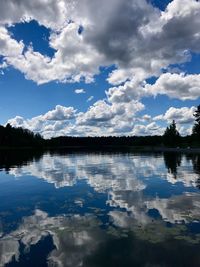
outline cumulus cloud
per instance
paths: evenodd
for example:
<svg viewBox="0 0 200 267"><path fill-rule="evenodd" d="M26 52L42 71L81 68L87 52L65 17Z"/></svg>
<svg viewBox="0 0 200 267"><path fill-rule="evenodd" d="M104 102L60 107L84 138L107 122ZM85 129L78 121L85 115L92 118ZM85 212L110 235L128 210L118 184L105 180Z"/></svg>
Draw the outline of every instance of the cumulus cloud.
<svg viewBox="0 0 200 267"><path fill-rule="evenodd" d="M59 25L61 27L65 22L67 9L67 4L65 4L63 0L36 0L32 2L21 0L16 1L14 0L6 1L8 0L2 0L0 6L1 6L0 11L0 20L1 24L13 24L25 21L29 21L34 19L38 21L39 23L52 28L58 29Z"/></svg>
<svg viewBox="0 0 200 267"><path fill-rule="evenodd" d="M183 100L194 100L199 98L200 94L200 75L198 74L190 74L190 75L171 73L163 73L158 79L155 84L151 85L147 84L145 88L148 92L154 95L163 94L167 95L172 98L175 98Z"/></svg>
<svg viewBox="0 0 200 267"><path fill-rule="evenodd" d="M175 120L177 123L182 124L193 123L194 121L194 117L193 115L196 109L194 106L190 108L186 107L178 108L170 107L166 112L164 115L159 115L155 117L154 118L155 121L161 120L165 120L168 122L172 122L170 121Z"/></svg>
<svg viewBox="0 0 200 267"><path fill-rule="evenodd" d="M177 125L177 129L181 135L185 136L186 135L190 135L192 132L192 130L194 122L194 115L193 115L196 109L197 108L193 106L191 107L185 107L179 108L171 107L164 113L166 114L161 114L152 118L153 121L159 123L159 121L164 121L168 123L169 125L174 119ZM164 133L164 128L163 131Z"/></svg>
<svg viewBox="0 0 200 267"><path fill-rule="evenodd" d="M103 123L110 120L114 117L114 114L111 109L111 106L108 104L103 100L99 100L92 106L89 109L86 113L83 113L79 115L78 120L78 124L84 124L93 125L97 123L97 122L102 123L103 121Z"/></svg>
<svg viewBox="0 0 200 267"><path fill-rule="evenodd" d="M70 135L77 136L94 136L125 135L162 135L166 129L159 121L165 121L170 124L172 120L176 121L179 132L183 135L190 134L194 120L194 115L195 107L187 108L189 107L177 108L171 107L163 114L153 117L147 114L141 116L140 112L144 110L145 106L139 101L133 101L126 103L110 103L105 100L99 100L89 107L86 112L79 112L72 107L66 107L57 105L55 108L42 115L37 116L30 119L26 119L20 116L11 119L6 123L10 123L13 127L21 127L26 128L32 131L41 133L46 138L54 136Z"/></svg>
<svg viewBox="0 0 200 267"><path fill-rule="evenodd" d="M27 47L22 53L18 53L13 56L5 56L4 59L8 65L11 65L25 74L25 77L34 81L38 84L46 83L51 81L70 82L80 82L83 78L86 83L93 81L93 74L99 73L99 67L101 64L101 55L89 44L85 43L82 36L78 32L79 25L75 23L68 23L61 32L56 32L51 34L50 41L49 45L56 51L53 57L51 58L38 52L35 52L31 46ZM9 34L9 41L15 42L13 38ZM67 46L64 44L69 44Z"/></svg>
<svg viewBox="0 0 200 267"><path fill-rule="evenodd" d="M0 24L0 55L7 58L11 57L15 57L22 53L24 48L24 46L22 42L17 42L16 40L12 39L7 29L3 27ZM5 63L4 66L5 67L6 67Z"/></svg>
<svg viewBox="0 0 200 267"><path fill-rule="evenodd" d="M54 110L47 112L43 117L44 119L49 120L69 120L74 118L75 117L76 109L75 111L73 107L66 107L59 105L57 105Z"/></svg>
<svg viewBox="0 0 200 267"><path fill-rule="evenodd" d="M118 103L122 102L127 103L133 100L134 99L139 99L143 97L144 95L148 95L148 91L146 89L140 81L133 79L135 80L128 81L124 83L124 84L117 87L111 87L106 93L107 96L109 101L114 103Z"/></svg>
<svg viewBox="0 0 200 267"><path fill-rule="evenodd" d="M162 135L164 132L165 128L164 128L160 126L154 122L150 122L152 123L146 124L148 125L136 124L134 127L132 131L132 134L137 136L156 135Z"/></svg>
<svg viewBox="0 0 200 267"><path fill-rule="evenodd" d="M19 116L8 121L13 125L25 127L31 130L38 131L47 136L66 134L80 135L88 133L92 135L129 133L136 134L158 134L163 132L163 128L148 115L138 119L138 113L145 108L141 101L142 98L162 94L182 100L191 100L198 99L200 95L199 84L200 79L198 74L163 73L163 70L170 70L172 64L179 64L191 60L192 53L200 53L200 2L193 0L174 0L169 3L165 10L161 11L153 6L149 1L141 0L104 0L100 2L96 0L69 1L59 0L35 0L33 4L23 0L3 0L0 4L0 54L3 58L4 68L11 66L24 73L26 78L35 81L38 85L52 81L67 82L82 82L89 83L94 82L96 74L100 73L100 67L114 66L108 75L107 80L111 85L106 91L106 99L98 101L89 107L85 113L76 111L73 107L66 107L58 106L53 110L31 119L25 119ZM34 51L34 47L25 45L22 41L18 42L8 30L7 25L13 25L34 20L50 30L49 46L55 50L54 56L49 57L39 52ZM185 114L185 118L181 119L180 111L171 111L159 118L167 120L176 115L170 114L176 112L177 119L182 124L191 121L191 115ZM148 84L146 81L153 76L158 78L154 84ZM76 89L74 93L84 93L84 89ZM92 95L87 101L92 101Z"/></svg>
<svg viewBox="0 0 200 267"><path fill-rule="evenodd" d="M100 100L91 105L85 113L79 112L72 107L66 107L58 105L53 109L42 115L37 116L30 119L26 119L20 116L16 116L15 118L9 119L7 123L9 123L14 127L23 127L35 132L40 132L44 137L48 138L54 136L68 135L83 136L89 135L92 136L99 135L123 134L131 131L135 121L136 114L144 109L144 105L140 102L136 101L128 102L130 103L116 105L108 102L105 100Z"/></svg>
<svg viewBox="0 0 200 267"><path fill-rule="evenodd" d="M141 120L144 121L150 121L151 120L151 116L147 114L146 114L142 116Z"/></svg>
<svg viewBox="0 0 200 267"><path fill-rule="evenodd" d="M78 114L80 115L77 118L77 124L80 125L97 126L101 129L102 127L102 133L100 134L107 135L116 134L120 132L122 134L128 132L132 129L135 119L137 113L144 109L144 105L137 101L132 101L128 103L124 104L115 104L104 101L106 100L101 100L96 102L89 108L87 112Z"/></svg>
<svg viewBox="0 0 200 267"><path fill-rule="evenodd" d="M26 119L20 116L15 116L17 117L8 120L7 123L9 123L14 127L20 127L28 129L34 132L38 132L47 137L58 135L65 135L65 128L69 126L70 122L76 117L76 110L72 107L66 107L58 105L54 108L56 109L51 110L46 113L42 115L37 116L30 119Z"/></svg>
<svg viewBox="0 0 200 267"><path fill-rule="evenodd" d="M27 79L31 79L39 83L44 83L54 80L65 81L79 81L84 77L87 82L93 81L93 76L99 72L99 67L104 66L115 65L117 69L112 72L109 76L108 81L114 85L116 85L134 77L139 77L143 73L141 78L148 77L152 75L159 75L162 68L167 68L170 64L184 62L190 58L190 51L199 52L200 2L193 0L174 0L169 4L164 12L160 11L145 0L129 0L127 1L115 0L108 1L104 0L100 3L96 0L92 1L86 0L81 1L47 0L37 0L30 4L23 0L15 1L8 1L2 0L0 6L0 25L13 24L34 19L51 30L49 45L56 50L55 54L51 59L30 49L24 53L20 51L13 58L7 58L6 54L2 52L7 62L24 73ZM9 42L16 42L13 40Z"/></svg>

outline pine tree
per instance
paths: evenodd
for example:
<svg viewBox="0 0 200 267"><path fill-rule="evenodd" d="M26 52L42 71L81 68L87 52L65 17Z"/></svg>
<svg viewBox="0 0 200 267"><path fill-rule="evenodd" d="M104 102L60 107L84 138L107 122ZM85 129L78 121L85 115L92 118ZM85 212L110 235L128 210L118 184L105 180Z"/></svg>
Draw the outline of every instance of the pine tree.
<svg viewBox="0 0 200 267"><path fill-rule="evenodd" d="M178 146L180 143L180 135L177 129L176 128L176 124L174 120L172 122L166 129L163 136L163 141L165 145L175 147L173 146Z"/></svg>
<svg viewBox="0 0 200 267"><path fill-rule="evenodd" d="M194 115L195 119L195 123L193 127L193 132L192 130L193 135L198 136L196 137L200 137L200 105L199 105L193 115Z"/></svg>

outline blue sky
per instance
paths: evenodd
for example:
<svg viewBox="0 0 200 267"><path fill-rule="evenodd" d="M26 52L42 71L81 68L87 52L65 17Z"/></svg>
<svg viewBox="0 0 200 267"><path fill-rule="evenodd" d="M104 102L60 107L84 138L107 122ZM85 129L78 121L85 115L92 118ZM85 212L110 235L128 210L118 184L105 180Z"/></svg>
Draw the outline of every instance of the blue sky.
<svg viewBox="0 0 200 267"><path fill-rule="evenodd" d="M150 1L140 0L113 0L109 2L104 0L100 3L96 0L70 1L58 0L54 1L48 0L48 9L45 1L37 0L31 5L26 1L3 0L0 4L0 115L0 125L8 122L15 127L23 127L42 134L46 138L53 136L66 135L143 135L162 134L167 125L175 118L180 133L185 135L190 133L194 122L193 113L196 107L200 102L200 73L200 3L195 0L154 0Z"/></svg>

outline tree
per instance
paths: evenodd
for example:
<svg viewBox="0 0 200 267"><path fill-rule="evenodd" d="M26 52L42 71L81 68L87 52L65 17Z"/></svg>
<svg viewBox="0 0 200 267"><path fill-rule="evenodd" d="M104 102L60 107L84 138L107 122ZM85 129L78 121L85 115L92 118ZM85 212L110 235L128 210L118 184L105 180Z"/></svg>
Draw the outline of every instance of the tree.
<svg viewBox="0 0 200 267"><path fill-rule="evenodd" d="M8 123L4 128L4 126L0 126L0 147L38 147L43 146L44 142L44 140L40 134L35 134L32 132L26 129L24 129L20 127L17 128L13 127Z"/></svg>
<svg viewBox="0 0 200 267"><path fill-rule="evenodd" d="M200 105L199 105L193 115L194 115L195 119L195 123L193 127L193 132L192 130L193 135L198 136L196 137L200 137Z"/></svg>
<svg viewBox="0 0 200 267"><path fill-rule="evenodd" d="M172 122L166 129L163 136L163 141L165 145L175 147L173 146L178 146L180 143L180 135L177 129L176 128L176 124L174 120Z"/></svg>

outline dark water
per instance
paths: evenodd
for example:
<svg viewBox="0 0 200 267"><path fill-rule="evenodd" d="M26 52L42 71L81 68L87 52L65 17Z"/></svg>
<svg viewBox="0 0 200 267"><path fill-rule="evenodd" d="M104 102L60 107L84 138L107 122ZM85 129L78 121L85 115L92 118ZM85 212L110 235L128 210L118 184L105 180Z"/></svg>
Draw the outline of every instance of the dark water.
<svg viewBox="0 0 200 267"><path fill-rule="evenodd" d="M0 266L39 267L43 266L98 267L117 266L174 267L182 266L193 267L200 266L200 155L159 154L103 153L47 154L13 153L1 153L0 160Z"/></svg>

